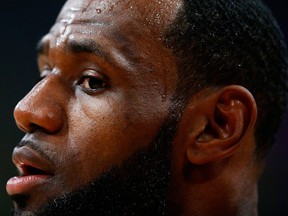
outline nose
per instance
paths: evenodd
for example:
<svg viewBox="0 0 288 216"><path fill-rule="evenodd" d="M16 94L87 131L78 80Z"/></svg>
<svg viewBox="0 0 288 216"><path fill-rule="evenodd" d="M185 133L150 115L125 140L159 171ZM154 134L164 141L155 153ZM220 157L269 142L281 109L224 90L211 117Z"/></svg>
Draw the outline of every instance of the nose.
<svg viewBox="0 0 288 216"><path fill-rule="evenodd" d="M63 123L63 104L60 103L59 92L57 92L59 82L55 76L47 77L40 82L16 105L14 112L14 116L16 123L20 130L24 131L26 133L31 133L37 130L41 130L45 132L51 134L56 133L62 129Z"/></svg>

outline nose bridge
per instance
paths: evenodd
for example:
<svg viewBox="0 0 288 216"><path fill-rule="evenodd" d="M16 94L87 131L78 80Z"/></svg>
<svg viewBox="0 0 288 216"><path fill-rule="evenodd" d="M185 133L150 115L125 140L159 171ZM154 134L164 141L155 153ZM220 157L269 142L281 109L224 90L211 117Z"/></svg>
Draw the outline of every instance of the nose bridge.
<svg viewBox="0 0 288 216"><path fill-rule="evenodd" d="M44 131L48 133L55 133L59 131L62 127L64 120L64 106L63 101L61 98L63 94L60 81L58 75L52 75L48 76L36 85L16 106L14 112L14 117L17 124L20 129L27 133L31 133L35 130L39 129Z"/></svg>

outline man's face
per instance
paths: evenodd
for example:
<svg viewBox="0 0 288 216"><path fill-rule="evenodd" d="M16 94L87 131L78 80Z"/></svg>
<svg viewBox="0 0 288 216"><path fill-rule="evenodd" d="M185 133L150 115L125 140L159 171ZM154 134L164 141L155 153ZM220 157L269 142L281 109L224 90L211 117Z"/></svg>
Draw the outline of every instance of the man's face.
<svg viewBox="0 0 288 216"><path fill-rule="evenodd" d="M16 199L15 204L16 208L32 211L36 210L47 202L76 190L101 177L106 173L123 166L124 161L133 161L136 154L150 148L170 117L171 100L177 84L177 74L175 60L170 52L164 45L162 39L168 26L175 17L180 4L175 1L112 1L86 1L70 0L64 7L51 31L40 41L38 64L42 79L15 108L15 118L18 125L26 134L19 146L14 149L13 160L20 172L20 177L12 178L7 185L7 192Z"/></svg>

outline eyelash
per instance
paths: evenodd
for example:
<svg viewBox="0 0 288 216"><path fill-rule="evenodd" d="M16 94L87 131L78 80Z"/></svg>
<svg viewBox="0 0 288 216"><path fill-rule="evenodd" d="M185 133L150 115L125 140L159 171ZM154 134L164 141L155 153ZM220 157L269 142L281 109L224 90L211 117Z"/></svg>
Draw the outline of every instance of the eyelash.
<svg viewBox="0 0 288 216"><path fill-rule="evenodd" d="M103 90L107 87L107 83L104 77L97 76L93 75L85 75L81 77L77 84L85 91L89 93L93 93L98 92Z"/></svg>
<svg viewBox="0 0 288 216"><path fill-rule="evenodd" d="M89 70L84 73L84 74L79 80L77 83L86 93L93 93L98 92L106 88L107 86L106 77L96 71L92 70L93 71ZM41 75L40 77L36 79L36 84L40 82L44 79L51 73L51 69L45 68L44 68L41 73Z"/></svg>

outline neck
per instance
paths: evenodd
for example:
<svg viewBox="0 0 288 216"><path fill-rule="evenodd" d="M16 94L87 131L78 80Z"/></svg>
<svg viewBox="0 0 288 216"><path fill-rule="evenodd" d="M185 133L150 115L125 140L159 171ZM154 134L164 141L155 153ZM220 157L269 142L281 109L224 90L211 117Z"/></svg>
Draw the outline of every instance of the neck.
<svg viewBox="0 0 288 216"><path fill-rule="evenodd" d="M252 173L246 170L248 169L239 170L235 171L235 168L218 164L217 166L213 165L207 165L199 167L188 167L190 175L172 182L171 188L173 188L169 195L171 197L170 204L174 207L168 210L169 214L167 215L196 216L244 216L257 216L257 204L258 200L257 191L257 180Z"/></svg>

